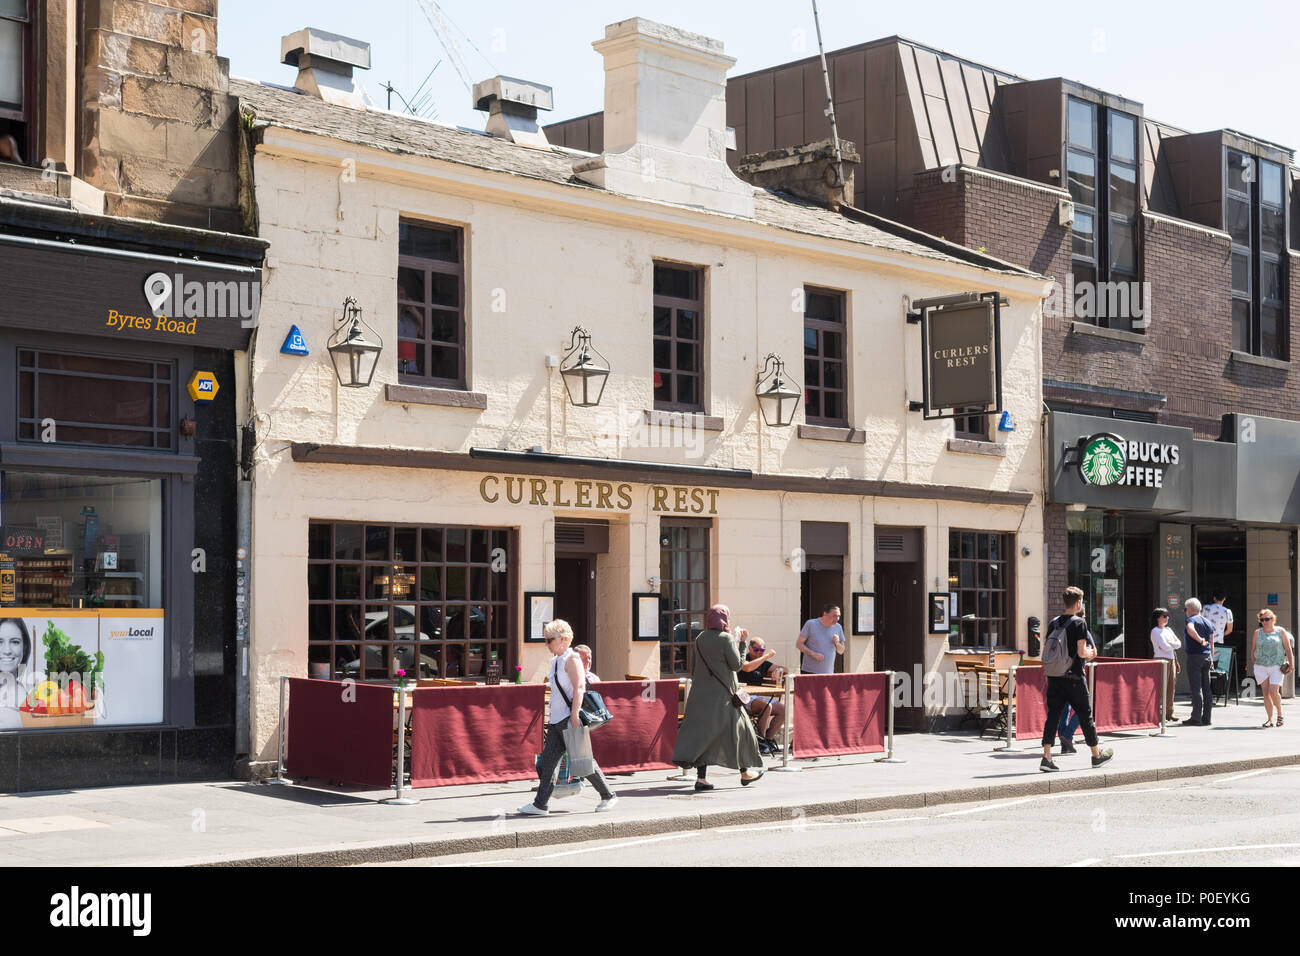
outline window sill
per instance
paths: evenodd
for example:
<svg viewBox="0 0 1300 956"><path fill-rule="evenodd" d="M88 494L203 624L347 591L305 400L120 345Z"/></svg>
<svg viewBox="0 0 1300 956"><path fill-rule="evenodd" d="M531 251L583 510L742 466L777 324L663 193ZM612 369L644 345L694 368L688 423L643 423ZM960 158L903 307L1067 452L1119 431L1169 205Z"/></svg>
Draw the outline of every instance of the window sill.
<svg viewBox="0 0 1300 956"><path fill-rule="evenodd" d="M952 438L947 440L947 450L954 453L978 455L994 457L1006 457L1006 445L993 441L982 441Z"/></svg>
<svg viewBox="0 0 1300 956"><path fill-rule="evenodd" d="M1289 370L1291 366L1290 362L1255 355L1232 349L1229 354L1231 362L1251 365L1280 370Z"/></svg>
<svg viewBox="0 0 1300 956"><path fill-rule="evenodd" d="M487 406L487 395L483 393L454 389L389 383L385 387L385 399L390 402L405 404L418 404L486 410Z"/></svg>
<svg viewBox="0 0 1300 956"><path fill-rule="evenodd" d="M671 426L722 432L725 423L721 417L708 415L696 412L653 410L644 410L646 424L650 426Z"/></svg>
<svg viewBox="0 0 1300 956"><path fill-rule="evenodd" d="M1115 329L1105 328L1078 321L1072 321L1070 325L1070 333L1094 336L1132 344L1145 344L1147 340L1144 334Z"/></svg>
<svg viewBox="0 0 1300 956"><path fill-rule="evenodd" d="M802 439L859 444L866 444L866 430L849 426L829 426L801 424L797 430L797 436Z"/></svg>

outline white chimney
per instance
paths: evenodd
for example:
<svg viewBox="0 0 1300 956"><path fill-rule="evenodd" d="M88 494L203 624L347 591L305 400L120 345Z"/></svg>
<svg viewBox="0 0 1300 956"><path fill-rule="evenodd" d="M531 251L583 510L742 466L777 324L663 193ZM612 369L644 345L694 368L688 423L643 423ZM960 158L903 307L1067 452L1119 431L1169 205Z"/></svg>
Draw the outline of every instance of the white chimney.
<svg viewBox="0 0 1300 956"><path fill-rule="evenodd" d="M297 67L299 71L295 84L296 88L332 104L364 109L364 101L352 78L354 68L370 69L370 44L361 41L313 28L305 28L282 38L282 63Z"/></svg>
<svg viewBox="0 0 1300 956"><path fill-rule="evenodd" d="M607 26L604 39L592 45L605 58L604 149L602 156L575 164L574 171L584 181L625 195L698 207L725 214L753 218L753 187L737 178L726 164L727 135L725 93L726 71L736 60L724 54L722 42L644 19L633 18Z"/></svg>
<svg viewBox="0 0 1300 956"><path fill-rule="evenodd" d="M506 76L497 76L475 84L472 91L475 109L490 113L485 129L490 134L526 146L547 149L549 145L544 132L537 122L538 110L550 110L554 107L551 87Z"/></svg>

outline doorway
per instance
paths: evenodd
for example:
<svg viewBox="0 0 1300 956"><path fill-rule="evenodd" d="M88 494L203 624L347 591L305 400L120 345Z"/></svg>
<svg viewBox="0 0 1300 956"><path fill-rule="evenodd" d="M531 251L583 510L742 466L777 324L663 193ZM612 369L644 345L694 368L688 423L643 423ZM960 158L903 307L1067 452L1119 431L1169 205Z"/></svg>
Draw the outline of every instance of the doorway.
<svg viewBox="0 0 1300 956"><path fill-rule="evenodd" d="M923 730L922 688L916 678L924 672L926 624L926 602L920 528L875 528L876 545L875 561L876 605L875 670L900 672L908 676L905 686L911 687L910 697L895 712L896 726L911 730Z"/></svg>
<svg viewBox="0 0 1300 956"><path fill-rule="evenodd" d="M834 604L842 610L840 623L846 634L846 645L849 628L843 600L843 579L842 558L837 556L817 556L807 556L808 566L801 575L801 615L800 630L803 623L811 619L821 617L825 604ZM834 673L844 673L847 648L845 654L835 654Z"/></svg>
<svg viewBox="0 0 1300 956"><path fill-rule="evenodd" d="M1233 659L1239 687L1246 676L1247 641L1254 628L1254 614L1248 606L1247 549L1245 529L1197 527L1195 536L1196 548L1196 563L1195 594L1203 603L1210 603L1214 589L1222 588L1226 593L1225 605L1234 612L1234 631L1225 638L1225 644L1234 649Z"/></svg>
<svg viewBox="0 0 1300 956"><path fill-rule="evenodd" d="M587 644L594 647L595 637L592 629L595 619L595 555L575 555L565 554L556 556L555 573L555 616L568 622L574 631L574 644Z"/></svg>

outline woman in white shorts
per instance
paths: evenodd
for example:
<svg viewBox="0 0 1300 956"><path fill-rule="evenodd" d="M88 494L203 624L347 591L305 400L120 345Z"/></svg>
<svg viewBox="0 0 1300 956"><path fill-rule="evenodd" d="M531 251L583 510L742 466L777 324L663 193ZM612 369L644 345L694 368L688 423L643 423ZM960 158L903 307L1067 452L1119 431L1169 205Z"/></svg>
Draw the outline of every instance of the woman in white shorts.
<svg viewBox="0 0 1300 956"><path fill-rule="evenodd" d="M1294 658L1291 643L1291 635L1283 628L1276 626L1275 614L1269 608L1259 611L1258 619L1260 626L1254 633L1251 646L1251 661L1255 679L1263 694L1267 720L1262 727L1282 726L1280 689L1284 674L1294 670Z"/></svg>

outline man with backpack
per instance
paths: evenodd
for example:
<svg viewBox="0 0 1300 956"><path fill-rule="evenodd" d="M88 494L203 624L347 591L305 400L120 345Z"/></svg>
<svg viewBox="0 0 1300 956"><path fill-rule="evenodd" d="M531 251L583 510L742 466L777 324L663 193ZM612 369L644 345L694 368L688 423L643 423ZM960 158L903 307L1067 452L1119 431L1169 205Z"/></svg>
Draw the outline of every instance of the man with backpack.
<svg viewBox="0 0 1300 956"><path fill-rule="evenodd" d="M1065 613L1052 620L1043 651L1042 664L1047 683L1047 716L1042 738L1043 756L1039 769L1044 772L1054 772L1060 769L1051 759L1051 751L1055 742L1058 724L1067 705L1074 709L1092 755L1092 766L1097 769L1113 757L1113 749L1099 749L1099 741L1092 715L1083 663L1096 657L1095 642L1082 616L1083 591L1075 586L1065 588L1063 597Z"/></svg>

